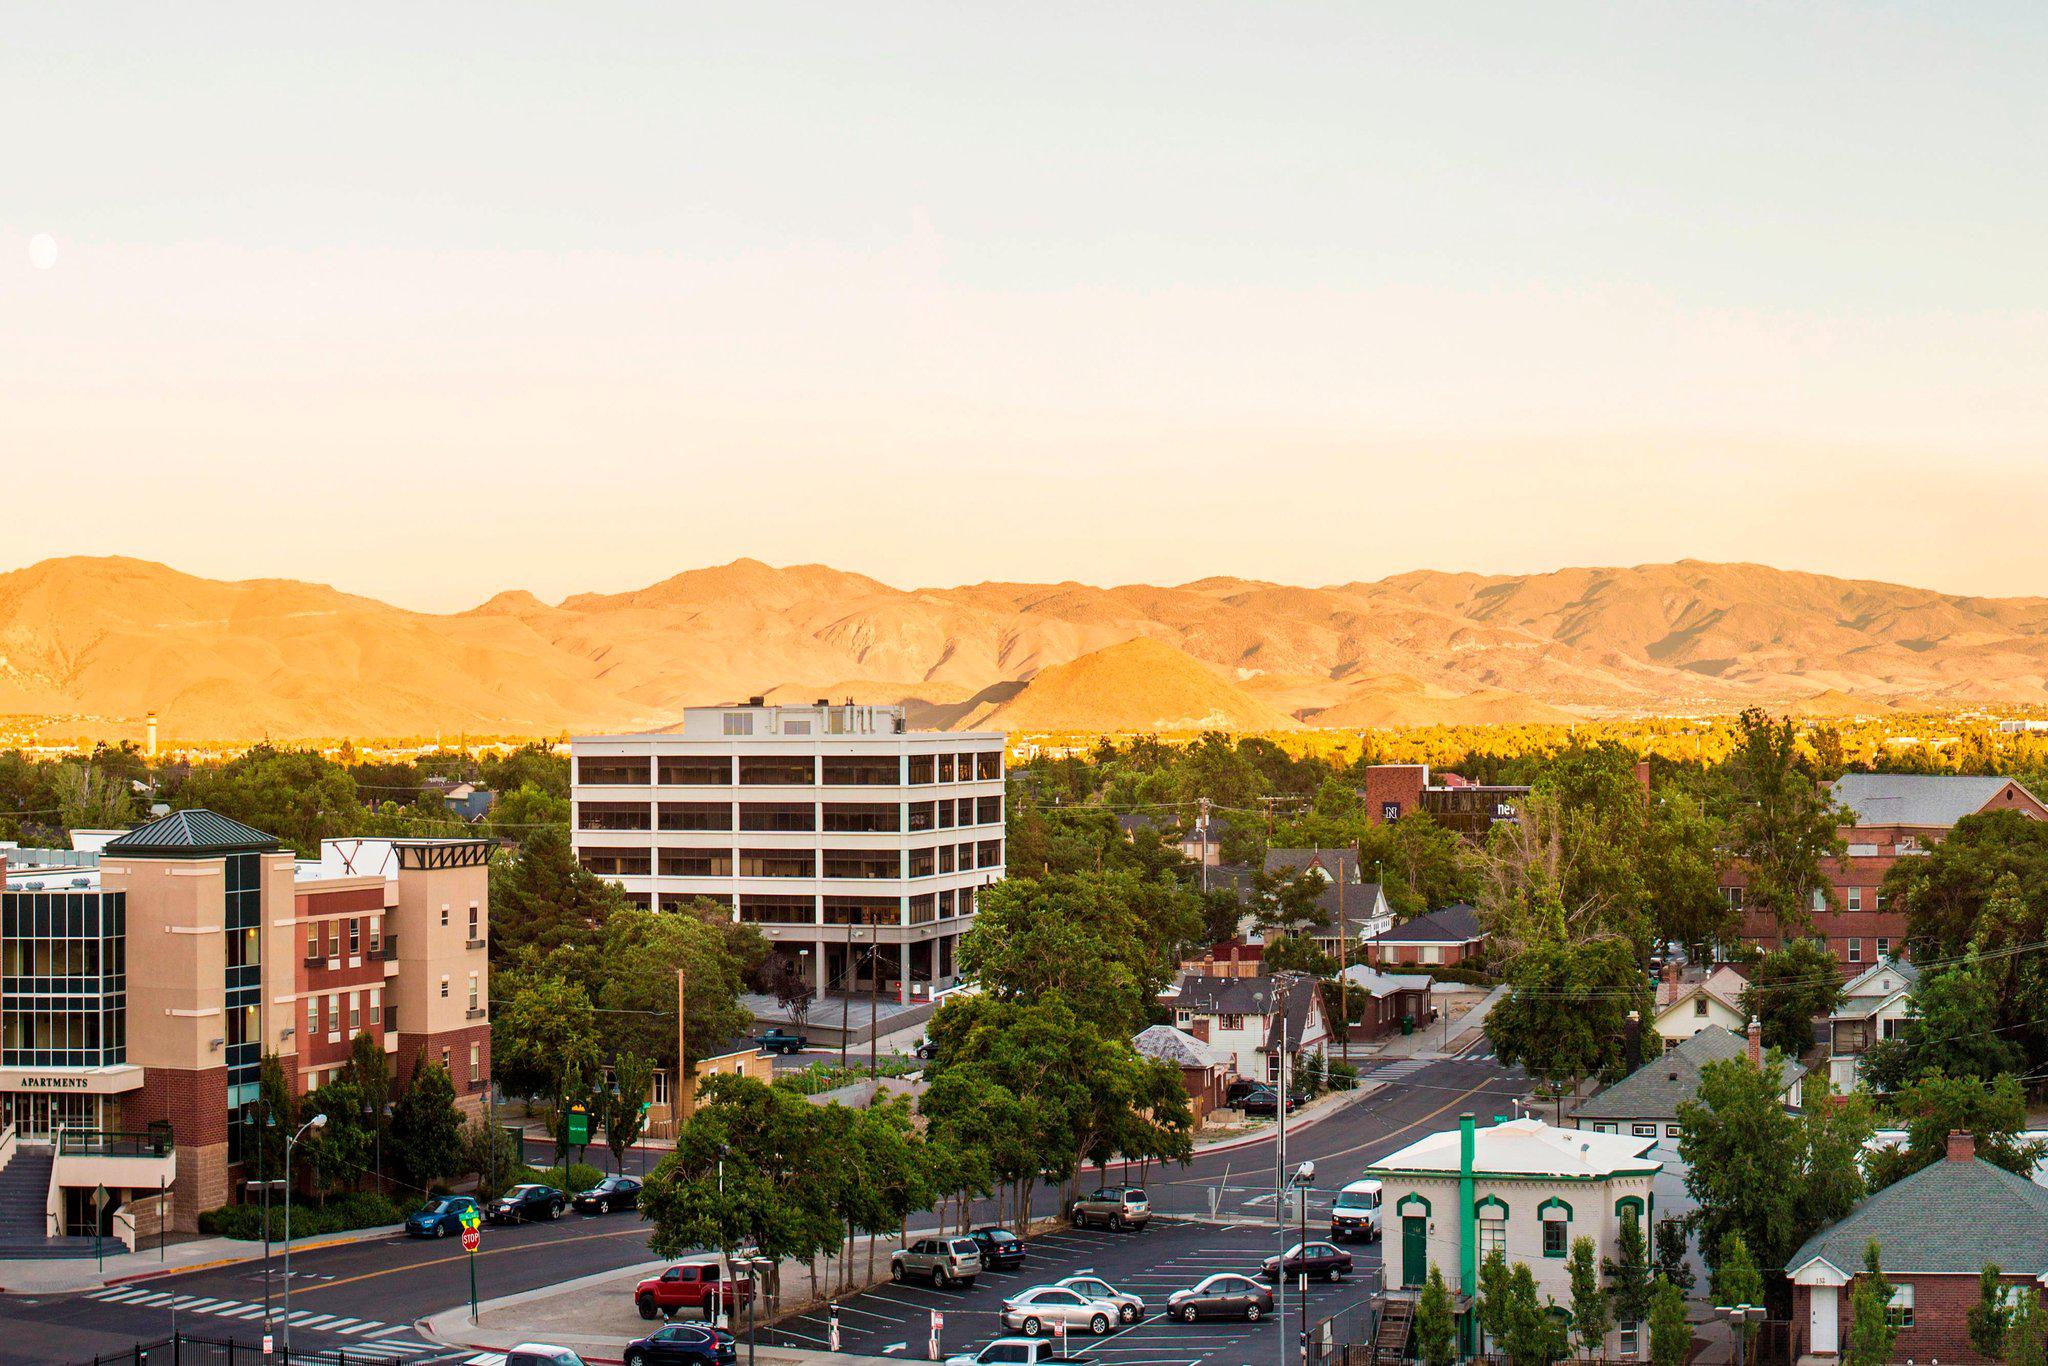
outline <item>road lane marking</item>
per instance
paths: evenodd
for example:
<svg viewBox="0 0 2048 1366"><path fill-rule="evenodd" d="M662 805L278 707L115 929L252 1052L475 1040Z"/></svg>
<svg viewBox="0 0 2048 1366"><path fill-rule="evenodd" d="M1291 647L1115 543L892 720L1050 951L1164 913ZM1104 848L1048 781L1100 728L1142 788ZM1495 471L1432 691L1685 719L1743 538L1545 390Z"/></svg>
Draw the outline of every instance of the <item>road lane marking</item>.
<svg viewBox="0 0 2048 1366"><path fill-rule="evenodd" d="M394 1274L405 1274L435 1265L464 1262L470 1259L511 1254L534 1249L559 1247L564 1244L610 1238L633 1236L646 1237L648 1232L639 1226L605 1232L537 1240L527 1243L491 1247L474 1254L457 1254L333 1279L299 1289L297 1293L303 1294L341 1287L367 1280Z"/></svg>

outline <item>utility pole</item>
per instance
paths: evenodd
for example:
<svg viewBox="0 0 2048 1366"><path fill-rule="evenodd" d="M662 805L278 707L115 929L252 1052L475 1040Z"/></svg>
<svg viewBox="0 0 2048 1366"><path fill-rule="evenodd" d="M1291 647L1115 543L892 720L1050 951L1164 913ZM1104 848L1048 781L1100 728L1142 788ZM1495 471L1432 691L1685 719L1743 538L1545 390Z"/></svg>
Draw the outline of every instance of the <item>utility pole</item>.
<svg viewBox="0 0 2048 1366"><path fill-rule="evenodd" d="M871 910L864 910L863 916L869 930L869 958L871 1007L870 1028L870 1076L873 1081L878 1075L877 1061L878 1010L879 1006L878 925Z"/></svg>
<svg viewBox="0 0 2048 1366"><path fill-rule="evenodd" d="M683 1090L688 1072L686 1053L685 975L683 967L679 965L676 970L677 1006L677 1031L678 1063L671 1106L671 1118L679 1136L680 1131ZM567 1170L566 1158L558 1152L558 1157L563 1157L565 1175Z"/></svg>
<svg viewBox="0 0 2048 1366"><path fill-rule="evenodd" d="M1335 873L1338 891L1338 927L1341 1049L1344 1060L1348 1063L1350 1023L1348 1005L1348 979L1347 975L1349 928L1345 902L1345 886L1344 871L1340 857Z"/></svg>
<svg viewBox="0 0 2048 1366"><path fill-rule="evenodd" d="M1208 844L1210 800L1207 796L1198 797L1199 807L1197 829L1199 844L1198 860L1200 868L1201 889L1205 894L1209 889L1209 873Z"/></svg>

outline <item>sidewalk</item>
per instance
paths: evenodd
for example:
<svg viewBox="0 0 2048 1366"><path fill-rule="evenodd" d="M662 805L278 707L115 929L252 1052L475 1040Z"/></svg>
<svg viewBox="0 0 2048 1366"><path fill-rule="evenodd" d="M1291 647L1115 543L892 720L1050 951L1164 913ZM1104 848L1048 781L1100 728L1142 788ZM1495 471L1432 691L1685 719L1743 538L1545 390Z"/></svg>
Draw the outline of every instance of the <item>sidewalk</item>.
<svg viewBox="0 0 2048 1366"><path fill-rule="evenodd" d="M114 1251L102 1259L0 1260L0 1294L63 1294L80 1292L108 1285L262 1259L263 1242L210 1236L138 1252ZM294 1252L371 1240L403 1234L403 1225L390 1225L294 1239L291 1245ZM282 1259L283 1243L271 1243L272 1259ZM109 1247L120 1250L120 1243L108 1239Z"/></svg>

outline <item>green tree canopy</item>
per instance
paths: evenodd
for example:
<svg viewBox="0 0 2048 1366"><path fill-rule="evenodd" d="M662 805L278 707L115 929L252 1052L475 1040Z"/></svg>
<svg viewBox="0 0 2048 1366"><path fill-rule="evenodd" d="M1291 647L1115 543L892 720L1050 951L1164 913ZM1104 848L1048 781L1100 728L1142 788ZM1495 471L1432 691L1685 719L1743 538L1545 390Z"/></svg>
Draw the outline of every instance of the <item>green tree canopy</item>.
<svg viewBox="0 0 2048 1366"><path fill-rule="evenodd" d="M1831 952L1807 939L1799 939L1764 955L1754 965L1741 999L1745 1014L1761 1022L1764 1044L1796 1059L1813 1045L1813 1020L1829 1015L1841 997L1841 973Z"/></svg>
<svg viewBox="0 0 2048 1366"><path fill-rule="evenodd" d="M1740 716L1737 747L1726 767L1733 792L1726 841L1746 872L1745 905L1771 913L1786 936L1802 934L1810 927L1814 897L1833 898L1823 870L1824 861L1844 857L1847 848L1837 831L1844 817L1801 764L1794 725L1789 718L1777 719L1752 708Z"/></svg>
<svg viewBox="0 0 2048 1366"><path fill-rule="evenodd" d="M1975 1137L1977 1156L2029 1179L2048 1145L2021 1137L2029 1122L2025 1094L2017 1077L2008 1073L1989 1083L1970 1076L1949 1076L1930 1069L1886 1098L1886 1115L1906 1126L1906 1144L1873 1152L1866 1163L1871 1189L1881 1189L1944 1157L1950 1133L1969 1132Z"/></svg>

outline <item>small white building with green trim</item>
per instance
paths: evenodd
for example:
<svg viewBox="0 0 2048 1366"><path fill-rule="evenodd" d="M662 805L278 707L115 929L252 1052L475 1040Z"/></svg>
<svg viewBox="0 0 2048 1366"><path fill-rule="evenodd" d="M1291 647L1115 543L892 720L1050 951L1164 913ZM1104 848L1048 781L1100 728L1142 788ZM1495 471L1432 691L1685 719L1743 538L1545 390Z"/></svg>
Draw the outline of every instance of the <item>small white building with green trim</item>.
<svg viewBox="0 0 2048 1366"><path fill-rule="evenodd" d="M1428 1136L1367 1167L1365 1175L1381 1180L1386 1291L1395 1298L1420 1292L1432 1263L1439 1267L1459 1306L1461 1343L1468 1353L1475 1348L1468 1312L1482 1260L1498 1246L1509 1261L1528 1264L1541 1298L1547 1296L1566 1309L1571 1301L1567 1260L1575 1238L1592 1236L1602 1260L1616 1259L1623 1220L1639 1220L1648 1253L1655 1219L1653 1181L1663 1164L1648 1155L1657 1139L1556 1128L1531 1117L1481 1126L1467 1113L1456 1128ZM1634 1330L1623 1325L1609 1341L1609 1357L1636 1351Z"/></svg>

